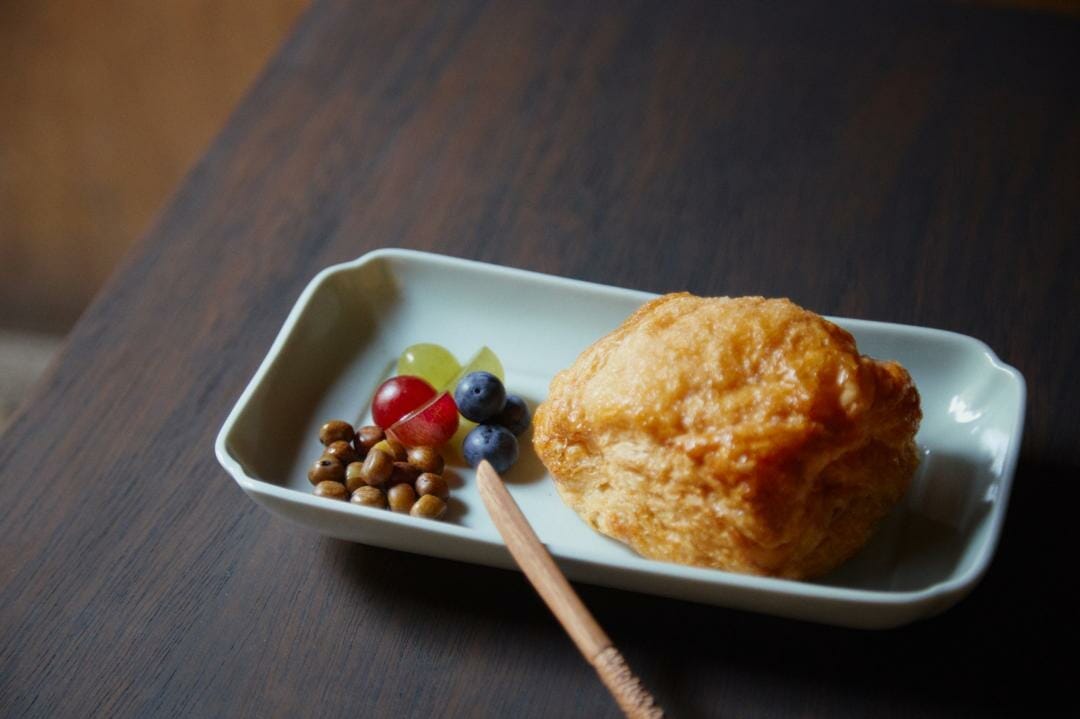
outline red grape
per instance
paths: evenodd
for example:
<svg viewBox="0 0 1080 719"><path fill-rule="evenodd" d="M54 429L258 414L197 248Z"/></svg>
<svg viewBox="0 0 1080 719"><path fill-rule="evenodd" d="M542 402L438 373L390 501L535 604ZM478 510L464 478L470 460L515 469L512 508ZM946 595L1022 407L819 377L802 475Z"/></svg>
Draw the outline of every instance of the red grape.
<svg viewBox="0 0 1080 719"><path fill-rule="evenodd" d="M390 378L380 385L375 394L372 404L372 413L375 423L383 429L387 429L404 416L428 402L436 395L436 391L431 385L421 378L409 375L401 375Z"/></svg>
<svg viewBox="0 0 1080 719"><path fill-rule="evenodd" d="M448 392L444 392L423 406L402 418L386 431L389 436L407 447L423 446L436 448L446 443L456 432L459 420L458 410L453 398Z"/></svg>

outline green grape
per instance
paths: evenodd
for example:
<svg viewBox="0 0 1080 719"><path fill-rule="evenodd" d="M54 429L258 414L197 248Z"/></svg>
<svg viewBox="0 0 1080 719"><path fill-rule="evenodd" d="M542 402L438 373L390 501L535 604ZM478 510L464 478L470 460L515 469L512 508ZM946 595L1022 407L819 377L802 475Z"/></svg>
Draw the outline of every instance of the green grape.
<svg viewBox="0 0 1080 719"><path fill-rule="evenodd" d="M451 380L440 388L445 391L453 392L460 380L469 373L479 371L485 371L497 376L500 380L505 381L504 369L501 362L495 353L488 346L483 346L476 352L459 372Z"/></svg>
<svg viewBox="0 0 1080 719"><path fill-rule="evenodd" d="M429 343L419 343L406 348L400 356L397 365L397 374L419 376L436 388L445 386L459 374L461 366L452 353L440 345Z"/></svg>

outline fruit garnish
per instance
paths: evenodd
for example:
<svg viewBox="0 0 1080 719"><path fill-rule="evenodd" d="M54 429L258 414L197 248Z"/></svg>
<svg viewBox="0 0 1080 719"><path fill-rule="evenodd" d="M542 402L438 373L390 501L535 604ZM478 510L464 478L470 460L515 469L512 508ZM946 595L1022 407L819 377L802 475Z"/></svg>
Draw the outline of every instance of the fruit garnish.
<svg viewBox="0 0 1080 719"><path fill-rule="evenodd" d="M531 421L530 413L527 405L523 399L516 395L507 395L502 411L490 420L490 423L503 426L516 436L521 435L528 427Z"/></svg>
<svg viewBox="0 0 1080 719"><path fill-rule="evenodd" d="M372 404L372 413L375 423L384 429L389 428L406 415L420 407L436 396L437 392L433 386L419 377L409 375L394 376L381 384L376 391Z"/></svg>
<svg viewBox="0 0 1080 719"><path fill-rule="evenodd" d="M455 433L458 428L459 420L458 410L453 398L449 393L443 392L433 399L400 419L386 431L389 436L407 447L439 447L446 443Z"/></svg>
<svg viewBox="0 0 1080 719"><path fill-rule="evenodd" d="M516 438L507 428L495 425L481 424L472 430L466 437L463 444L463 455L470 466L475 467L484 459L488 460L497 472L506 472L518 458L518 443Z"/></svg>
<svg viewBox="0 0 1080 719"><path fill-rule="evenodd" d="M451 381L441 387L440 389L453 392L459 382L468 374L472 372L483 371L491 373L503 381L505 380L504 368L500 360L490 348L483 346L466 362L461 371L457 373Z"/></svg>
<svg viewBox="0 0 1080 719"><path fill-rule="evenodd" d="M462 367L453 354L443 346L432 343L419 343L407 347L399 357L397 365L397 374L417 376L428 382L434 387L443 388L455 378L461 371Z"/></svg>
<svg viewBox="0 0 1080 719"><path fill-rule="evenodd" d="M456 386L454 393L454 398L460 413L464 417L475 422L484 422L502 411L506 400L506 390L501 380L491 373L484 371L474 371L466 375Z"/></svg>

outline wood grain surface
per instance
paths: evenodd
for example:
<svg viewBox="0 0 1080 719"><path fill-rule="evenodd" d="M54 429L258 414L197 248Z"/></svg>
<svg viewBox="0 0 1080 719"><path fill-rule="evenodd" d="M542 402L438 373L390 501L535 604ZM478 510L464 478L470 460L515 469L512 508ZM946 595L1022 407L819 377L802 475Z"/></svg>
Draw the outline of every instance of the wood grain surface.
<svg viewBox="0 0 1080 719"><path fill-rule="evenodd" d="M987 577L969 598L940 617L886 633L843 630L581 585L581 597L672 717L1032 715L1049 702L1073 702L1071 670L1053 651L1075 640L1074 602L1069 592L1080 452L1080 292L1080 24L1064 17L941 3L827 2L638 3L601 2L316 3L161 217L76 327L60 360L1 440L0 468L0 713L9 716L313 716L616 717L615 704L520 574L326 540L284 524L247 500L213 459L212 439L304 286L319 268L381 246L412 247L641 289L787 296L819 312L941 327L980 337L1027 376L1030 401L1023 452L1002 543Z"/></svg>

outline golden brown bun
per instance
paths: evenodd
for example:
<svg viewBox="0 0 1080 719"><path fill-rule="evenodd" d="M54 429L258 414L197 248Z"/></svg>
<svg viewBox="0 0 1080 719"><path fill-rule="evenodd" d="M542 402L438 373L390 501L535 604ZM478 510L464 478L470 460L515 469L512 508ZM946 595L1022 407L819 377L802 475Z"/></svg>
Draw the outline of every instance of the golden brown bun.
<svg viewBox="0 0 1080 719"><path fill-rule="evenodd" d="M786 300L757 298L700 298L685 293L662 296L646 304L553 379L548 397L535 412L533 442L537 453L554 476L562 499L600 532L626 543L647 558L797 579L822 575L846 560L866 542L878 522L902 496L918 463L914 438L921 416L918 392L902 365L861 356L850 333Z"/></svg>

